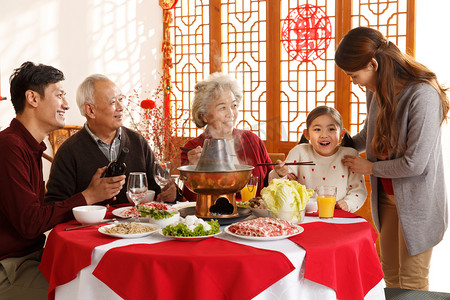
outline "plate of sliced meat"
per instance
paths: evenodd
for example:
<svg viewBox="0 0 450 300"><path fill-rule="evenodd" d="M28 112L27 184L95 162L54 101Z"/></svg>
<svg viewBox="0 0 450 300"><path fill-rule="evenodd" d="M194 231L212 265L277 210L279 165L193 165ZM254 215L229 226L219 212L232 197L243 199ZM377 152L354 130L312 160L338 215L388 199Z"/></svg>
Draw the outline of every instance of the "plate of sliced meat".
<svg viewBox="0 0 450 300"><path fill-rule="evenodd" d="M251 240L266 241L276 240L288 238L299 234L304 231L303 227L281 219L259 217L255 219L235 223L226 227L224 230L226 233L239 238Z"/></svg>

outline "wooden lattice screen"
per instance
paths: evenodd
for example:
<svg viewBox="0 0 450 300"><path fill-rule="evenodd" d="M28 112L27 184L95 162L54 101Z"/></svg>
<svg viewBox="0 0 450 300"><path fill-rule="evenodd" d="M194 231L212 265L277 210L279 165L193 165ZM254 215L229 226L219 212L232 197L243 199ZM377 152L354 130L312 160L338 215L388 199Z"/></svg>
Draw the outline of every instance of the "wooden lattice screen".
<svg viewBox="0 0 450 300"><path fill-rule="evenodd" d="M190 110L195 82L207 77L211 72L222 71L236 77L243 87L244 97L237 126L238 128L251 130L263 139L269 152L287 152L297 143L304 128L307 112L319 105L335 106L343 116L345 126L353 135L361 129L366 113L364 92L360 87L351 85L350 78L336 68L333 60L335 48L338 42L349 29L358 26L369 26L379 29L393 42L410 54L414 54L414 0L354 1L341 0L337 1L261 0L257 1L241 0L204 0L200 1L179 0L173 11L173 22L169 28L173 45L172 92L171 96L172 108L172 115L177 121L177 135L185 137L196 137L200 132L190 120ZM286 38L283 34L283 27L289 15L298 7L304 7L300 14L308 15L305 5L315 8L308 11L315 16L301 26L302 29L329 25L330 37L328 47L309 62L294 59L286 50ZM327 16L327 25L318 16Z"/></svg>

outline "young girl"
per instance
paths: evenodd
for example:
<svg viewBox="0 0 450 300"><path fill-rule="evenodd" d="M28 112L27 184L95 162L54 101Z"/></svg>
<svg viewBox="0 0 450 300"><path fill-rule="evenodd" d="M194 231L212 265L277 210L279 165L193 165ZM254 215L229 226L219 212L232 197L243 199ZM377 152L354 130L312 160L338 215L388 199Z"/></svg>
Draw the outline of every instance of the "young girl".
<svg viewBox="0 0 450 300"><path fill-rule="evenodd" d="M333 108L325 106L319 106L311 111L306 120L307 127L304 131L299 145L296 145L289 153L285 162L306 161L312 161L316 164L313 166L285 166L283 161L277 161L278 165L269 173L269 180L280 177L287 177L288 179L295 180L309 188L314 189L318 186L323 185L337 186L337 207L347 211L354 212L362 206L366 198L367 193L362 175L355 174L349 171L347 167L343 165L342 160L345 155L357 155L357 150L346 146L350 146L352 142L350 137L342 127L342 120L341 116L337 110ZM339 143L342 138L342 144Z"/></svg>

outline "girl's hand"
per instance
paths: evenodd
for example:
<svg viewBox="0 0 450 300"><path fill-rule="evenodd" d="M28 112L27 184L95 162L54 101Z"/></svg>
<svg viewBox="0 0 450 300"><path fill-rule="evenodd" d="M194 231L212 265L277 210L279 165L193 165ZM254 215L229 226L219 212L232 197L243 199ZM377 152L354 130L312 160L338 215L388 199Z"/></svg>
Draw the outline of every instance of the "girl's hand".
<svg viewBox="0 0 450 300"><path fill-rule="evenodd" d="M275 172L281 177L286 177L284 176L288 175L288 168L283 161L279 160L277 160L276 163L278 164L274 166L274 168Z"/></svg>
<svg viewBox="0 0 450 300"><path fill-rule="evenodd" d="M371 162L359 156L353 156L345 155L343 160L342 161L345 166L348 166L350 171L356 173L366 175L370 175L372 174L372 170L373 162Z"/></svg>
<svg viewBox="0 0 450 300"><path fill-rule="evenodd" d="M288 173L287 175L287 179L297 181L298 177L293 173Z"/></svg>
<svg viewBox="0 0 450 300"><path fill-rule="evenodd" d="M197 146L197 147L187 152L189 163L191 165L196 165L198 162L201 155L202 149L202 147L201 146Z"/></svg>
<svg viewBox="0 0 450 300"><path fill-rule="evenodd" d="M349 211L349 208L345 200L339 200L338 202L337 200L336 206L337 208L347 211Z"/></svg>

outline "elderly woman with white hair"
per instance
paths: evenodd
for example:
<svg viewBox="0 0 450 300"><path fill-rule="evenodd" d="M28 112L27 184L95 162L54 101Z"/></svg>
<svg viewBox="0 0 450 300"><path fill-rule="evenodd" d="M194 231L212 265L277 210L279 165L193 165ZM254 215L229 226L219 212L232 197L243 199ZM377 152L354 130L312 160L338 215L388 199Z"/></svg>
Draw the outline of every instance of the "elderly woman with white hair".
<svg viewBox="0 0 450 300"><path fill-rule="evenodd" d="M262 188L268 184L268 174L272 170L272 166L254 166L258 163L270 163L271 161L264 144L260 138L252 132L247 130L242 130L234 128L238 115L238 108L242 100L242 92L236 80L228 75L221 73L214 73L205 80L197 83L195 87L195 93L191 112L193 121L198 128L205 128L204 132L196 138L190 140L185 144L185 148L194 149L189 151L182 151L181 156L181 165L194 165L198 163L205 139L218 138L225 139L227 146L227 151L235 164L242 164L251 165L255 167L252 172L253 176L258 176L258 187L256 195L259 196ZM191 193L185 189L185 196L188 200L195 201L195 194Z"/></svg>

